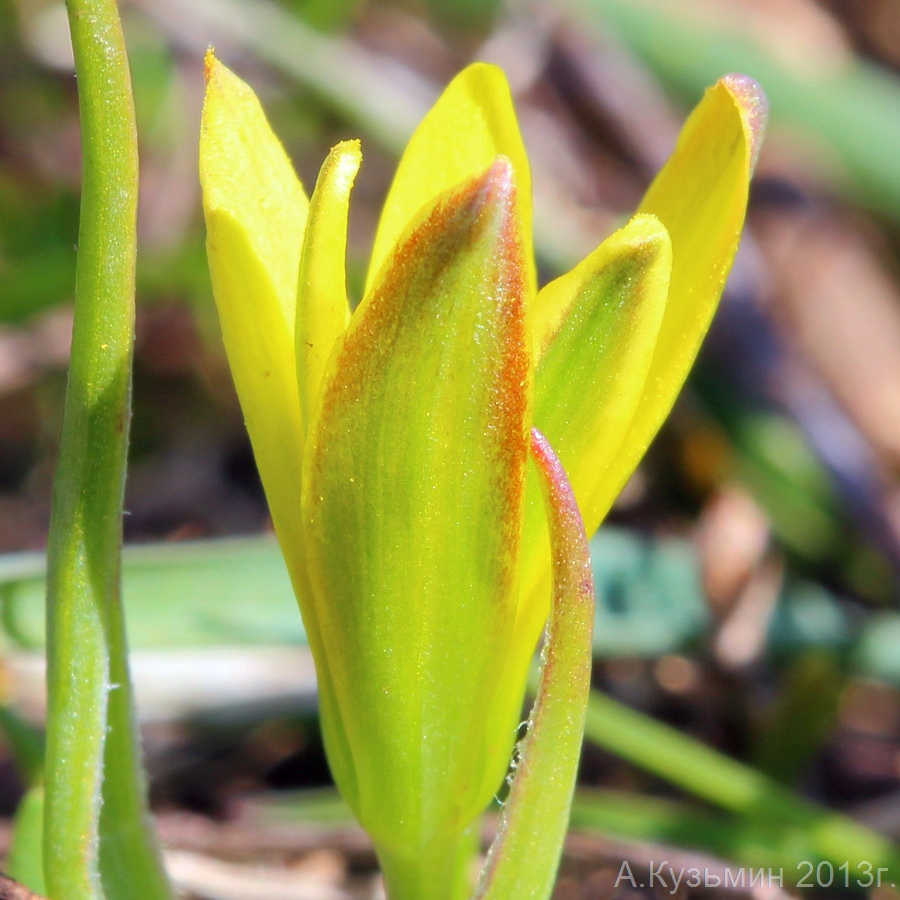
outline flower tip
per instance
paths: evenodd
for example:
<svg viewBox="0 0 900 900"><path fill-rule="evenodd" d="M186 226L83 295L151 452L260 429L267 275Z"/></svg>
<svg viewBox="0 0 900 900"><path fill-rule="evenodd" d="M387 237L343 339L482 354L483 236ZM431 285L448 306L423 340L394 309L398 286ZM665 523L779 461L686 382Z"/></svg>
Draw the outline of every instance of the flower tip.
<svg viewBox="0 0 900 900"><path fill-rule="evenodd" d="M723 77L721 81L737 105L741 113L747 135L750 154L751 168L755 167L758 157L767 122L769 105L765 94L760 84L750 77L742 74L730 74Z"/></svg>
<svg viewBox="0 0 900 900"><path fill-rule="evenodd" d="M484 173L480 180L480 188L479 192L485 202L490 202L501 205L512 201L515 194L515 176L512 161L504 155L498 155Z"/></svg>
<svg viewBox="0 0 900 900"><path fill-rule="evenodd" d="M510 238L516 233L519 225L516 215L517 188L512 160L503 155L498 155L480 177L476 177L471 183L467 204L472 215L479 217L486 216L485 223L490 222L489 229L496 229L495 234L503 234ZM518 258L518 251L513 254Z"/></svg>
<svg viewBox="0 0 900 900"><path fill-rule="evenodd" d="M203 66L204 76L206 84L209 84L212 76L213 69L217 62L214 48L211 44L205 52Z"/></svg>
<svg viewBox="0 0 900 900"><path fill-rule="evenodd" d="M360 139L351 139L342 141L332 147L329 153L329 159L336 168L339 178L343 184L349 179L350 184L354 180L362 159L361 144Z"/></svg>

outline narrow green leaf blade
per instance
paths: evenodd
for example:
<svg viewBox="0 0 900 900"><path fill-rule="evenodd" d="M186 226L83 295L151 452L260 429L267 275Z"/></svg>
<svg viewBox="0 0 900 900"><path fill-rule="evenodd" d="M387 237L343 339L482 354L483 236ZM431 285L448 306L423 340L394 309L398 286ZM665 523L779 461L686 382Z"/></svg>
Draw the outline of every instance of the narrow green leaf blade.
<svg viewBox="0 0 900 900"><path fill-rule="evenodd" d="M42 837L44 825L44 789L42 784L29 789L20 802L15 814L11 841L5 868L10 876L36 893L42 895L47 892L43 870L43 846Z"/></svg>
<svg viewBox="0 0 900 900"><path fill-rule="evenodd" d="M585 725L586 739L696 796L742 817L748 826L758 827L765 836L778 828L786 843L790 838L804 842L796 857L817 860L828 860L837 865L848 862L850 875L865 877L866 866L883 866L891 873L900 870L900 849L888 838L852 820L797 795L762 773L596 691L591 691Z"/></svg>
<svg viewBox="0 0 900 900"><path fill-rule="evenodd" d="M534 428L531 447L545 497L552 552L553 600L543 654L543 665L539 687L497 839L493 845L475 897L479 900L540 900L551 895L567 826L581 748L591 672L591 640L594 616L592 575L588 546L581 517L565 473L545 438Z"/></svg>
<svg viewBox="0 0 900 900"><path fill-rule="evenodd" d="M126 546L123 551L122 568L123 593L129 628L129 643L132 649L197 647L241 644L304 644L306 639L283 559L272 535L255 537ZM45 645L44 624L45 560L41 554L27 553L0 557L0 615L4 632L16 649L40 649Z"/></svg>

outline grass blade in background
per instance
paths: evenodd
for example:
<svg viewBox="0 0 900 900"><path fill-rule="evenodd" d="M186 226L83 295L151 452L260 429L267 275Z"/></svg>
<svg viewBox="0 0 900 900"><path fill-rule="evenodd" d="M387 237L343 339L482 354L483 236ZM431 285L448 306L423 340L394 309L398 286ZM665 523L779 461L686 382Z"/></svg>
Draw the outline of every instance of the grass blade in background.
<svg viewBox="0 0 900 900"><path fill-rule="evenodd" d="M125 546L121 566L131 648L160 650L196 647L267 645L304 645L306 640L281 556L273 538L267 536ZM700 563L690 542L674 538L651 538L626 529L606 525L590 541L598 608L593 650L596 659L627 657L649 658L686 650L701 640L713 626L700 581ZM839 598L812 582L789 577L775 607L769 629L768 651L779 659L817 647L836 653L851 674L900 686L900 614L885 611L868 621L856 621ZM10 650L41 651L44 646L45 559L39 552L0 556L0 639L5 639Z"/></svg>
<svg viewBox="0 0 900 900"><path fill-rule="evenodd" d="M889 839L845 817L805 800L763 774L594 690L589 701L585 733L588 740L694 795L741 817L748 834L755 834L757 841L770 846L780 846L797 859L829 860L835 865L848 862L850 874L864 878L866 864L885 867L892 876L900 872L900 851ZM803 873L799 869L794 875L799 878Z"/></svg>
<svg viewBox="0 0 900 900"><path fill-rule="evenodd" d="M166 649L249 644L306 644L305 635L281 555L273 538L257 537L188 542L125 546L122 561L123 594L129 625L130 647ZM0 621L6 636L16 649L43 649L43 604L45 560L41 554L31 553L0 557Z"/></svg>
<svg viewBox="0 0 900 900"><path fill-rule="evenodd" d="M119 582L122 508L130 410L138 170L135 124L128 63L115 0L70 0L68 10L77 73L81 116L83 175L72 349L48 547L48 700L44 858L46 889L52 896L72 900L169 897L148 816L135 720L133 715Z"/></svg>
<svg viewBox="0 0 900 900"><path fill-rule="evenodd" d="M852 193L873 208L900 221L900 180L896 175L900 146L900 82L889 72L863 60L829 61L824 54L814 68L809 60L800 60L794 69L736 30L706 25L691 5L659 0L579 0L583 13L594 18L602 28L611 28L670 86L694 97L724 72L739 71L759 81L769 98L772 125L787 124L793 129L803 128L816 137L842 165Z"/></svg>
<svg viewBox="0 0 900 900"><path fill-rule="evenodd" d="M44 786L36 786L29 789L19 803L13 822L13 830L5 868L20 883L27 886L36 893L42 895L46 893L46 884L43 871L42 836L44 824Z"/></svg>

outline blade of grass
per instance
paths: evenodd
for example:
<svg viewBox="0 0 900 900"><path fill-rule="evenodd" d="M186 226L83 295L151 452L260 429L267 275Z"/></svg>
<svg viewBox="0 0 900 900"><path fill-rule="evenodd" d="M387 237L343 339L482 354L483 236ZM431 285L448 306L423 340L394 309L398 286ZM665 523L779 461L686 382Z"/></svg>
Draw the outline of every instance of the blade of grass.
<svg viewBox="0 0 900 900"><path fill-rule="evenodd" d="M803 850L816 858L838 864L848 863L850 872L864 877L866 864L886 867L891 877L900 875L900 853L891 841L844 816L829 811L800 797L763 774L596 691L591 691L584 734L588 740L694 795L741 816L750 825L759 825L770 844L778 844L799 849L798 838Z"/></svg>
<svg viewBox="0 0 900 900"><path fill-rule="evenodd" d="M781 676L777 699L765 725L757 730L750 760L757 769L783 784L792 785L807 771L826 738L838 714L842 697L847 686L846 666L837 654L825 648L803 649L789 660Z"/></svg>
<svg viewBox="0 0 900 900"><path fill-rule="evenodd" d="M237 644L305 644L306 640L284 564L274 539L265 537L138 545L122 548L122 590L129 630L130 648L166 648ZM28 553L0 558L0 625L15 647L37 649L44 647L44 625L45 561L40 554Z"/></svg>
<svg viewBox="0 0 900 900"><path fill-rule="evenodd" d="M13 831L5 868L12 877L35 893L42 895L46 893L43 865L42 843L41 838L44 822L44 787L40 785L29 789L20 802L13 821Z"/></svg>
<svg viewBox="0 0 900 900"><path fill-rule="evenodd" d="M145 790L127 666L127 652L119 586L122 508L130 410L138 168L134 113L127 57L115 0L69 0L68 13L78 81L82 136L83 175L72 348L48 546L48 698L44 843L44 875L50 895L68 900L169 897L169 892L146 811Z"/></svg>
<svg viewBox="0 0 900 900"><path fill-rule="evenodd" d="M896 223L900 214L900 181L896 176L896 161L900 152L900 91L893 73L858 58L828 65L828 54L822 54L818 71L803 59L793 69L753 39L731 27L714 28L713 21L704 22L688 5L652 0L578 0L572 7L583 11L586 18L598 20L605 29L614 29L669 87L693 96L725 71L741 71L761 83L769 99L773 126L784 121L793 131L800 127L827 146L829 155L838 158L849 177L847 187L872 208L892 217Z"/></svg>
<svg viewBox="0 0 900 900"><path fill-rule="evenodd" d="M33 891L41 894L45 893L42 845L44 794L43 781L44 750L43 735L21 717L14 708L0 704L0 731L5 739L19 775L25 782L28 789L20 801L15 813L9 850L5 868L9 875Z"/></svg>
<svg viewBox="0 0 900 900"><path fill-rule="evenodd" d="M665 846L692 847L754 863L759 858L759 847L745 847L741 844L744 828L734 818L686 803L614 790L582 788L577 791L572 801L571 828L601 832L618 840L626 839ZM777 855L773 852L762 861L771 862ZM749 855L756 850L756 857Z"/></svg>

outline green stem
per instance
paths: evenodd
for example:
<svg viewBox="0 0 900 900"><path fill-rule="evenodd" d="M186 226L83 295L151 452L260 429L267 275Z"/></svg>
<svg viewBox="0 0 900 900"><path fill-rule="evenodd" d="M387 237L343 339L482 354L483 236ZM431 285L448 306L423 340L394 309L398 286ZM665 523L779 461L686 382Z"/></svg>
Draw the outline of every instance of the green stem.
<svg viewBox="0 0 900 900"><path fill-rule="evenodd" d="M162 898L170 895L146 812L145 789L132 706L120 588L121 521L130 410L138 169L134 111L126 52L115 0L68 0L68 13L78 81L82 136L83 175L72 348L48 546L48 596L47 619L48 693L44 865L48 894L70 900L102 898Z"/></svg>
<svg viewBox="0 0 900 900"><path fill-rule="evenodd" d="M445 841L435 843L424 851L401 855L377 847L378 857L382 872L387 900L463 900L469 893L469 866L477 850L477 826L473 826L461 835L457 834L449 835Z"/></svg>

